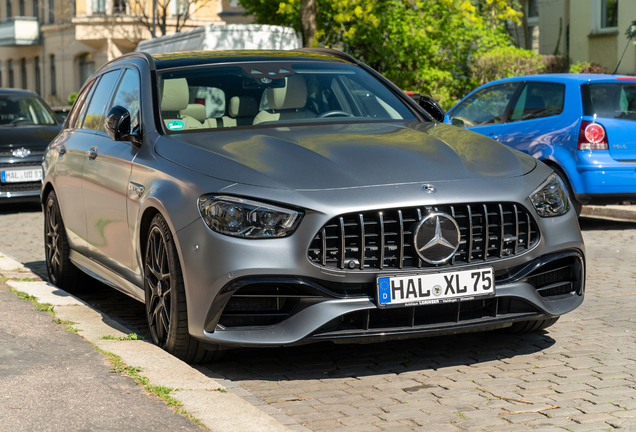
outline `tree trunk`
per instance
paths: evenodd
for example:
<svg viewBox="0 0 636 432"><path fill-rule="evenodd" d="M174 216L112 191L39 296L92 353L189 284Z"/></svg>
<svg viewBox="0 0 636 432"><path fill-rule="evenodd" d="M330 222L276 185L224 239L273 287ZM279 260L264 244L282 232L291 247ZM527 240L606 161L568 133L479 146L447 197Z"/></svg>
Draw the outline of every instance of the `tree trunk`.
<svg viewBox="0 0 636 432"><path fill-rule="evenodd" d="M314 37L317 29L316 24L316 17L317 13L316 0L301 0L300 5L300 17L303 40L303 45L306 47L311 46L314 41Z"/></svg>

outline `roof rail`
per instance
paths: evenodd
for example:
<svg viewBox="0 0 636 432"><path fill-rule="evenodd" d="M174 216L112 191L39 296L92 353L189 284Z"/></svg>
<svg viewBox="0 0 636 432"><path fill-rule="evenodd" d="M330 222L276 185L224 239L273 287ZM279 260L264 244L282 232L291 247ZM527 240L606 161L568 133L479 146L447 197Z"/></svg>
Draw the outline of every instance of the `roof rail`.
<svg viewBox="0 0 636 432"><path fill-rule="evenodd" d="M321 54L328 55L340 58L347 61L358 64L360 62L352 56L344 52L333 49L318 47L302 47L304 48L299 48L294 51L311 52Z"/></svg>

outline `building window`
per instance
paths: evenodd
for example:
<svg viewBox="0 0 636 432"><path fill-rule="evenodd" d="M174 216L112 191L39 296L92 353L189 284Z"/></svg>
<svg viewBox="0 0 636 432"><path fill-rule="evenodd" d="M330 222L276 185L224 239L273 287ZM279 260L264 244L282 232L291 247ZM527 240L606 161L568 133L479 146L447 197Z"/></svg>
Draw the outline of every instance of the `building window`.
<svg viewBox="0 0 636 432"><path fill-rule="evenodd" d="M78 86L81 87L86 81L95 71L95 63L92 57L92 54L88 53L80 56L79 59L79 77L80 81Z"/></svg>
<svg viewBox="0 0 636 432"><path fill-rule="evenodd" d="M9 88L13 88L14 86L14 77L13 60L8 60L8 69L9 79L8 86Z"/></svg>
<svg viewBox="0 0 636 432"><path fill-rule="evenodd" d="M27 78L26 59L22 57L21 62L21 79L22 89L26 90L27 88Z"/></svg>
<svg viewBox="0 0 636 432"><path fill-rule="evenodd" d="M0 87L3 87L2 74L2 64L0 60Z"/></svg>
<svg viewBox="0 0 636 432"><path fill-rule="evenodd" d="M34 72L35 78L35 90L37 94L41 95L41 82L40 57L36 55L35 60Z"/></svg>
<svg viewBox="0 0 636 432"><path fill-rule="evenodd" d="M106 0L91 0L93 1L93 5L92 10L93 14L105 14L106 8Z"/></svg>
<svg viewBox="0 0 636 432"><path fill-rule="evenodd" d="M39 20L39 0L33 0L32 5L33 11L32 13L38 22Z"/></svg>
<svg viewBox="0 0 636 432"><path fill-rule="evenodd" d="M19 0L19 16L26 16L25 0Z"/></svg>
<svg viewBox="0 0 636 432"><path fill-rule="evenodd" d="M125 0L113 0L113 14L126 14L127 8L127 1Z"/></svg>
<svg viewBox="0 0 636 432"><path fill-rule="evenodd" d="M48 18L48 22L50 23L54 23L55 21L55 0L49 0L48 8L49 8Z"/></svg>
<svg viewBox="0 0 636 432"><path fill-rule="evenodd" d="M600 12L599 16L600 18L599 29L612 29L618 27L618 0L601 0L600 5Z"/></svg>
<svg viewBox="0 0 636 432"><path fill-rule="evenodd" d="M55 59L55 55L51 55L50 58L50 77L51 83L50 81L51 86L50 93L52 95L56 95L56 76Z"/></svg>
<svg viewBox="0 0 636 432"><path fill-rule="evenodd" d="M12 11L12 0L7 0L6 3L6 10L7 18L11 18L13 16Z"/></svg>
<svg viewBox="0 0 636 432"><path fill-rule="evenodd" d="M530 49L538 53L539 51L539 30L540 28L539 23L540 19L539 14L539 0L527 0L525 3L525 7L528 37L526 49Z"/></svg>

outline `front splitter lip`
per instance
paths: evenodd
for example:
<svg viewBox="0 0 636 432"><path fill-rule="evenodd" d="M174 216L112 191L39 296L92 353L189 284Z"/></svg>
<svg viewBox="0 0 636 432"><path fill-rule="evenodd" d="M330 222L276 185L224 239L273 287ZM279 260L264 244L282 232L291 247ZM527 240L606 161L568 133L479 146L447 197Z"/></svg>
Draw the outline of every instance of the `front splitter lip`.
<svg viewBox="0 0 636 432"><path fill-rule="evenodd" d="M272 326L225 330L217 328L213 333L204 331L205 341L226 346L246 347L289 346L320 340L333 340L382 337L382 339L399 338L407 334L413 337L441 334L466 332L471 328L483 327L485 331L494 325L504 327L515 321L545 317L556 317L574 310L583 302L584 294L574 294L559 296L552 299L541 297L533 286L525 282L519 282L506 285L498 286L495 298L510 298L524 301L533 306L536 312L521 312L457 323L443 323L436 325L418 328L398 328L372 332L360 331L347 335L339 334L332 337L313 337L314 333L326 323L348 313L378 308L372 298L336 299L322 301L291 316L282 323Z"/></svg>

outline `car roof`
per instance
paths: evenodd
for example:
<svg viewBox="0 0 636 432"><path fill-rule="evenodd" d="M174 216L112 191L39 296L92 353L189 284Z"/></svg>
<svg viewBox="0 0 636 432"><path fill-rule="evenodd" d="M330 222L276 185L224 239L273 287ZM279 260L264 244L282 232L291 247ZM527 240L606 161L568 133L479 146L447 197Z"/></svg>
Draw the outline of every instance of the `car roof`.
<svg viewBox="0 0 636 432"><path fill-rule="evenodd" d="M347 54L333 50L321 48L303 48L305 49L287 51L279 50L239 50L198 51L151 54L143 52L136 52L124 55L104 65L101 70L136 57L144 57L152 70L156 70L224 63L249 62L294 61L320 61L324 62L357 63L355 59Z"/></svg>
<svg viewBox="0 0 636 432"><path fill-rule="evenodd" d="M19 89L5 88L1 88L0 91L0 95L13 95L34 96L39 96L35 92L27 90Z"/></svg>
<svg viewBox="0 0 636 432"><path fill-rule="evenodd" d="M576 83L581 84L589 82L615 82L636 81L636 77L632 76L622 75L596 74L559 73L552 74L543 74L519 76L501 79L490 82L485 85L500 83L522 81L544 81L564 83Z"/></svg>

